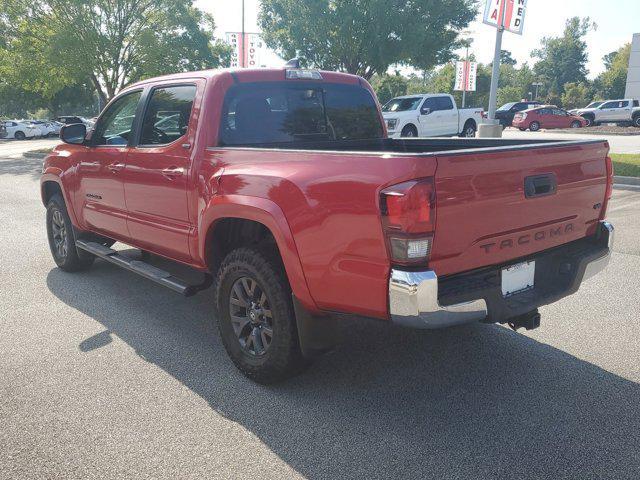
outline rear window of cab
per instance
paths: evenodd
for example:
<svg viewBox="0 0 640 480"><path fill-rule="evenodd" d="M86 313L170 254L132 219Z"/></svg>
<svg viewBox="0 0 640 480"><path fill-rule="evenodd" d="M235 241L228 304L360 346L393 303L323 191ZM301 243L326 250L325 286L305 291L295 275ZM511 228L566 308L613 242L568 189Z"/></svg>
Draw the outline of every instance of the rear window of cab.
<svg viewBox="0 0 640 480"><path fill-rule="evenodd" d="M357 85L310 82L263 82L250 84L238 84L230 88L225 97L223 108L219 138L219 146L242 146L275 143L290 143L314 141L370 139L383 137L383 129L375 100L369 91Z"/></svg>

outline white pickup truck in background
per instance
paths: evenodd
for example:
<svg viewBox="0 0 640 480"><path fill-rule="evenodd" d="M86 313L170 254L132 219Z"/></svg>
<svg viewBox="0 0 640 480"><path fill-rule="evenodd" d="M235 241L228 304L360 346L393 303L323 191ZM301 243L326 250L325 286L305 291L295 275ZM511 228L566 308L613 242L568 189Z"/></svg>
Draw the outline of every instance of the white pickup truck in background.
<svg viewBox="0 0 640 480"><path fill-rule="evenodd" d="M597 125L601 123L620 123L631 124L636 127L640 127L640 101L632 99L620 99L616 100L608 100L604 102L596 108L587 108L578 110L577 114L581 116L587 120L587 126Z"/></svg>
<svg viewBox="0 0 640 480"><path fill-rule="evenodd" d="M474 137L478 127L483 118L483 110L479 108L458 109L453 96L446 94L418 94L393 98L382 107L383 116L387 127L389 137L427 137L450 136Z"/></svg>

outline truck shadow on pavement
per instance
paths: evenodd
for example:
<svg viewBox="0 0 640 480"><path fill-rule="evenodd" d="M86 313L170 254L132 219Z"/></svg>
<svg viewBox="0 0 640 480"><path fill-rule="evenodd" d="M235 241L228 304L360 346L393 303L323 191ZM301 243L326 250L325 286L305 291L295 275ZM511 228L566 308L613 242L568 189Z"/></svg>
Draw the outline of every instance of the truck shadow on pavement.
<svg viewBox="0 0 640 480"><path fill-rule="evenodd" d="M42 173L43 163L43 159L39 158L17 158L0 161L0 175L31 175L32 178L39 179Z"/></svg>
<svg viewBox="0 0 640 480"><path fill-rule="evenodd" d="M158 366L208 402L212 409L249 430L300 474L310 478L631 478L640 471L640 386L562 351L497 326L478 325L442 331L427 332L398 329L380 322L354 321L347 329L345 343L338 350L317 360L307 373L279 385L265 387L252 383L236 371L221 345L212 311L210 289L189 300L99 260L90 272L72 275L53 268L47 276L47 286L58 299L103 324L106 330L78 345L83 352L92 352L108 344L114 334L129 345L144 359Z"/></svg>

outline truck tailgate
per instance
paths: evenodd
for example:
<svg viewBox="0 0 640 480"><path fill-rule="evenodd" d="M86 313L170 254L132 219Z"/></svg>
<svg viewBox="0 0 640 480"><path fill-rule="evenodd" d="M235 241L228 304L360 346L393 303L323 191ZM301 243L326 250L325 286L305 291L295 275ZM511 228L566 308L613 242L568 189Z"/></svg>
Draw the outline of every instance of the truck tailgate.
<svg viewBox="0 0 640 480"><path fill-rule="evenodd" d="M588 141L555 144L492 148L438 155L436 177L437 218L430 267L440 276L454 274L487 266L506 263L595 233L605 197L607 180L606 159L609 148L605 141ZM546 181L557 184L555 191L545 192ZM529 184L529 197L525 193L525 182ZM532 184L540 187L534 194Z"/></svg>

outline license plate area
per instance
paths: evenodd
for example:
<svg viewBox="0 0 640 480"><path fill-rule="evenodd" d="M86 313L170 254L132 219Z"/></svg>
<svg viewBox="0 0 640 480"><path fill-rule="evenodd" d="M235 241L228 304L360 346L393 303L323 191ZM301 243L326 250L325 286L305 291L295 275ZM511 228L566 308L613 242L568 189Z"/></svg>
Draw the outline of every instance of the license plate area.
<svg viewBox="0 0 640 480"><path fill-rule="evenodd" d="M502 269L501 274L501 285L503 298L534 288L535 268L535 261L531 261L529 262L524 262Z"/></svg>

